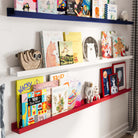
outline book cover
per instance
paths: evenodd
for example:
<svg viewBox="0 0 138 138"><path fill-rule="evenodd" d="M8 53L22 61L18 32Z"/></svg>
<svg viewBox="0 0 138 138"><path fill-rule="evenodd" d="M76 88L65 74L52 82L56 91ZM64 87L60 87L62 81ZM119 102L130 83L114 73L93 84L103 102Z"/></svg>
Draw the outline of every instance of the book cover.
<svg viewBox="0 0 138 138"><path fill-rule="evenodd" d="M42 49L43 63L44 67L49 67L60 66L59 55L58 45L58 41L63 41L63 34L62 32L48 31L42 31L41 34L41 45Z"/></svg>
<svg viewBox="0 0 138 138"><path fill-rule="evenodd" d="M52 116L54 116L64 112L68 110L68 86L66 85L62 86L60 86L52 88Z"/></svg>
<svg viewBox="0 0 138 138"><path fill-rule="evenodd" d="M81 92L81 86L82 86L80 81L76 80L77 81L70 81L70 85L68 93L68 109L70 110L77 107L81 106L81 99L82 101Z"/></svg>
<svg viewBox="0 0 138 138"><path fill-rule="evenodd" d="M36 77L27 79L17 80L16 83L16 99L17 113L17 126L19 129L20 125L19 127L20 117L20 95L25 93L33 91L32 90L32 86L35 84L41 83L45 80L44 79L41 75L40 77Z"/></svg>
<svg viewBox="0 0 138 138"><path fill-rule="evenodd" d="M33 86L33 91L44 89L55 87L59 86L59 81L57 80L53 80L55 81L50 81L38 84L34 85Z"/></svg>
<svg viewBox="0 0 138 138"><path fill-rule="evenodd" d="M105 4L105 18L111 20L117 20L117 5L113 4Z"/></svg>
<svg viewBox="0 0 138 138"><path fill-rule="evenodd" d="M65 85L69 86L69 80L67 80L71 77L70 76L69 72L65 72L63 73L53 74L49 76L50 81L60 80L59 81L59 85L61 86Z"/></svg>
<svg viewBox="0 0 138 138"><path fill-rule="evenodd" d="M16 11L20 11L31 12L36 12L36 0L14 0L14 8Z"/></svg>
<svg viewBox="0 0 138 138"><path fill-rule="evenodd" d="M70 41L59 41L59 51L60 65L62 65L73 64L74 62L73 57L73 53L72 42Z"/></svg>
<svg viewBox="0 0 138 138"><path fill-rule="evenodd" d="M92 18L100 18L100 0L92 0Z"/></svg>
<svg viewBox="0 0 138 138"><path fill-rule="evenodd" d="M116 36L112 36L113 42L113 56L114 58L123 56L127 55L125 53L125 46L124 39L122 37Z"/></svg>
<svg viewBox="0 0 138 138"><path fill-rule="evenodd" d="M91 0L83 0L82 5L82 15L80 16L85 17L91 17L91 9L92 11L91 7L92 3Z"/></svg>
<svg viewBox="0 0 138 138"><path fill-rule="evenodd" d="M105 58L112 58L112 39L110 33L111 32L107 32L103 31L101 33L101 39L102 53L102 57Z"/></svg>
<svg viewBox="0 0 138 138"><path fill-rule="evenodd" d="M58 12L62 11L61 12L66 11L67 7L67 0L57 0L57 11L60 11ZM64 12L64 13L65 13L66 12Z"/></svg>
<svg viewBox="0 0 138 138"><path fill-rule="evenodd" d="M42 13L46 13L57 14L57 1L55 0L37 0L37 12Z"/></svg>
<svg viewBox="0 0 138 138"><path fill-rule="evenodd" d="M44 90L35 91L26 93L21 95L21 102L22 110L21 108L22 112L21 110L22 116L22 127L25 127L38 122L43 120L51 116L51 105L48 104L49 101L49 99L51 104L51 97L49 97L50 93L51 92L46 89L42 89Z"/></svg>
<svg viewBox="0 0 138 138"><path fill-rule="evenodd" d="M82 43L82 39L81 32L65 32L63 33L64 37L64 40L67 41L72 41L73 51L73 57L74 63L82 63L83 61L83 52Z"/></svg>

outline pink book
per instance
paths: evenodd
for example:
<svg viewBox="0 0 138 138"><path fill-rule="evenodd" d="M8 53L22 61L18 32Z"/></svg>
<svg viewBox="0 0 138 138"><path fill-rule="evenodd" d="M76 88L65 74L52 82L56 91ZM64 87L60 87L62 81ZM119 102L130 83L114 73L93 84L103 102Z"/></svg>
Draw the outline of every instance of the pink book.
<svg viewBox="0 0 138 138"><path fill-rule="evenodd" d="M36 0L14 0L14 8L16 11L20 11L31 12L36 12Z"/></svg>
<svg viewBox="0 0 138 138"><path fill-rule="evenodd" d="M48 88L56 87L59 86L59 81L57 80L53 81L51 81L38 84L34 85L33 86L33 91L40 90Z"/></svg>

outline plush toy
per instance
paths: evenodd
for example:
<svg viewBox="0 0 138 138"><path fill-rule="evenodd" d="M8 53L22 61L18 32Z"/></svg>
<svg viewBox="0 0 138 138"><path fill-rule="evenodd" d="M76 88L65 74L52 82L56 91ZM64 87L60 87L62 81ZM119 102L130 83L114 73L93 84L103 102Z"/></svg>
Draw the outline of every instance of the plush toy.
<svg viewBox="0 0 138 138"><path fill-rule="evenodd" d="M122 11L120 15L120 19L124 21L127 21L128 19L128 12L126 11Z"/></svg>
<svg viewBox="0 0 138 138"><path fill-rule="evenodd" d="M100 99L99 90L97 86L94 86L93 91L93 101L101 100Z"/></svg>
<svg viewBox="0 0 138 138"><path fill-rule="evenodd" d="M28 51L21 52L17 54L16 53L16 58L17 56L21 65L24 70L29 70L36 69L40 68L40 67L42 63L42 56L41 52L37 50L32 49L30 50L26 50Z"/></svg>

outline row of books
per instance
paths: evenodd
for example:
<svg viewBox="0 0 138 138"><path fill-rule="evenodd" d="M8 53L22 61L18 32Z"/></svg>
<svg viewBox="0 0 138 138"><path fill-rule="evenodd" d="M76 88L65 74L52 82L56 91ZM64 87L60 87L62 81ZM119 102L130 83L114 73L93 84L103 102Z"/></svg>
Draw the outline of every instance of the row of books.
<svg viewBox="0 0 138 138"><path fill-rule="evenodd" d="M128 51L128 49L124 41L124 38L119 36L114 32L114 33L111 31L107 32L103 31L101 33L101 39L102 53L102 57L105 58L114 58L119 57L126 56L126 51Z"/></svg>
<svg viewBox="0 0 138 138"><path fill-rule="evenodd" d="M42 13L59 14L65 14L75 16L87 17L100 18L112 19L116 20L117 18L117 5L113 4L108 4L111 2L108 0L36 0L15 0L14 5L15 10L19 11L36 12Z"/></svg>
<svg viewBox="0 0 138 138"><path fill-rule="evenodd" d="M70 81L72 80L68 80L69 76L69 72L64 72L66 73L61 73L48 76L50 77L49 81L45 82L44 81L44 77L38 77L20 80L17 80L16 85L16 90L17 110L17 126L18 128L25 127L43 120L49 118L49 117L57 115L66 111L80 106L81 104L81 89L82 85L80 81L76 80Z"/></svg>
<svg viewBox="0 0 138 138"><path fill-rule="evenodd" d="M83 61L83 56L82 39L81 32L64 32L48 31L42 31L41 34L41 43L43 59L43 66L46 67L52 67L57 66L70 64L77 63L82 63Z"/></svg>

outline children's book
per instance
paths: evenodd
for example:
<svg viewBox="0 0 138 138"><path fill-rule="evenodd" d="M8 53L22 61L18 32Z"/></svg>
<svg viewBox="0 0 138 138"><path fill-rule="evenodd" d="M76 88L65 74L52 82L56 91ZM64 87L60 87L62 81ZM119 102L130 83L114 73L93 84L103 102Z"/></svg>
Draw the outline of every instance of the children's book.
<svg viewBox="0 0 138 138"><path fill-rule="evenodd" d="M44 67L49 67L60 66L59 55L58 45L58 41L63 41L63 34L62 32L48 31L42 31L41 34L41 45L42 49L43 61Z"/></svg>
<svg viewBox="0 0 138 138"><path fill-rule="evenodd" d="M117 5L113 4L105 4L105 18L111 20L117 20Z"/></svg>
<svg viewBox="0 0 138 138"><path fill-rule="evenodd" d="M55 87L59 86L59 81L57 80L53 80L55 81L50 81L38 84L34 85L33 86L33 91L44 89Z"/></svg>
<svg viewBox="0 0 138 138"><path fill-rule="evenodd" d="M61 86L65 85L69 86L69 80L67 80L71 77L70 76L69 72L65 72L63 73L53 74L49 76L50 81L60 80L59 81L59 85Z"/></svg>
<svg viewBox="0 0 138 138"><path fill-rule="evenodd" d="M124 39L122 37L116 36L112 36L113 42L113 56L114 58L124 56L126 55L125 50L125 46Z"/></svg>
<svg viewBox="0 0 138 138"><path fill-rule="evenodd" d="M36 0L14 0L14 8L16 11L20 11L31 12L36 12Z"/></svg>
<svg viewBox="0 0 138 138"><path fill-rule="evenodd" d="M81 106L81 99L82 101L81 94L81 82L79 81L70 81L70 85L68 93L68 109L70 110L77 107Z"/></svg>
<svg viewBox="0 0 138 138"><path fill-rule="evenodd" d="M82 43L82 39L81 32L66 32L62 33L64 34L64 40L67 41L72 41L73 51L73 55L74 63L82 63L83 61L83 52Z"/></svg>
<svg viewBox="0 0 138 138"><path fill-rule="evenodd" d="M91 9L92 11L91 7L92 3L91 0L83 0L82 5L82 15L80 16L86 17L90 17L91 15Z"/></svg>
<svg viewBox="0 0 138 138"><path fill-rule="evenodd" d="M21 103L20 102L21 106L21 121L22 127L25 127L38 122L43 120L51 116L51 97L48 96L51 96L50 91L51 90L44 89L42 90L30 92L20 95Z"/></svg>
<svg viewBox="0 0 138 138"><path fill-rule="evenodd" d="M60 65L62 65L73 64L74 62L73 57L73 53L72 42L70 41L59 41L59 51Z"/></svg>
<svg viewBox="0 0 138 138"><path fill-rule="evenodd" d="M67 0L57 0L57 11L62 12L60 13L64 12L64 15L67 8Z"/></svg>
<svg viewBox="0 0 138 138"><path fill-rule="evenodd" d="M92 18L100 18L100 0L92 0Z"/></svg>
<svg viewBox="0 0 138 138"><path fill-rule="evenodd" d="M57 1L55 0L37 0L37 12L44 13L58 14L57 13Z"/></svg>
<svg viewBox="0 0 138 138"><path fill-rule="evenodd" d="M68 86L66 85L62 86L60 86L52 88L52 116L54 116L64 112L68 110Z"/></svg>
<svg viewBox="0 0 138 138"><path fill-rule="evenodd" d="M110 33L111 32L107 32L103 31L101 33L101 38L102 52L102 57L105 58L112 58L112 39Z"/></svg>
<svg viewBox="0 0 138 138"><path fill-rule="evenodd" d="M16 83L16 97L17 111L17 126L19 129L20 125L19 127L20 117L20 95L25 93L33 91L32 90L32 86L35 84L41 83L45 80L44 79L41 75L40 77L36 77L27 79L17 80Z"/></svg>

